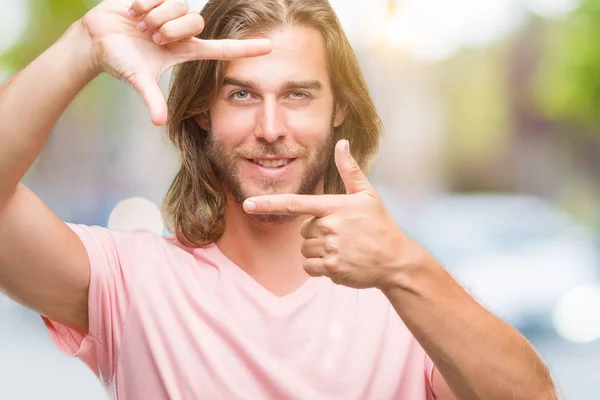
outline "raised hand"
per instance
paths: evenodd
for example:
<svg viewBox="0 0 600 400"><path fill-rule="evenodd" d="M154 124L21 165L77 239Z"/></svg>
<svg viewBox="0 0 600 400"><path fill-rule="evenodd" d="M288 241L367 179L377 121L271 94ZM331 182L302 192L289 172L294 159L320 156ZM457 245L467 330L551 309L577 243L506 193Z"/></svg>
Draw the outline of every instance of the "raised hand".
<svg viewBox="0 0 600 400"><path fill-rule="evenodd" d="M243 205L247 213L264 214L308 215L313 217L303 223L301 233L304 238L301 251L305 258L304 268L310 276L326 276L332 279L335 283L357 288L377 287L382 288L391 283L398 274L399 269L417 262L426 254L422 248L403 234L387 211L383 203L363 172L349 152L348 141L342 140L336 144L335 155L335 162L346 187L347 195L304 195L288 194L259 196L247 199Z"/></svg>
<svg viewBox="0 0 600 400"><path fill-rule="evenodd" d="M129 83L139 92L150 111L153 123L157 125L165 124L167 112L165 99L157 83L161 75L172 66L183 62L204 59L228 60L265 54L271 50L270 40L264 39L240 40L202 40L195 38L204 28L204 21L198 13L188 13L188 6L186 0L134 0L105 0L85 15L80 22L91 39L93 51L93 68L98 72L106 72Z"/></svg>

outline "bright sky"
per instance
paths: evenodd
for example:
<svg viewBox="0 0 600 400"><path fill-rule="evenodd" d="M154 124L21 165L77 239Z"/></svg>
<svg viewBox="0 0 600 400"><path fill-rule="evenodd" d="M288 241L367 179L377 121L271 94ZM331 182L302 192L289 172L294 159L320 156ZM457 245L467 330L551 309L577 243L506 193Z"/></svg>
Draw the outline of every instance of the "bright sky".
<svg viewBox="0 0 600 400"><path fill-rule="evenodd" d="M0 55L9 47L18 40L25 30L27 23L27 15L28 5L26 1L20 0L2 0L0 7Z"/></svg>
<svg viewBox="0 0 600 400"><path fill-rule="evenodd" d="M396 16L387 16L388 0L330 0L337 12L348 35L355 46L367 46L372 43L386 40L404 49L418 59L428 61L436 61L450 56L463 46L484 45L498 39L519 25L528 11L550 18L556 18L573 9L579 4L579 0L395 0ZM2 0L0 7L0 54L14 43L23 33L27 24L27 7L35 0ZM192 10L199 11L207 0L187 0Z"/></svg>
<svg viewBox="0 0 600 400"><path fill-rule="evenodd" d="M452 55L461 47L475 45L483 45L493 42L519 26L529 12L548 18L557 18L578 6L580 0L399 0L395 0L396 15L386 15L389 0L372 0L368 2L360 0L331 0L350 38L355 45L367 45L375 41L386 40L404 49L418 59L432 61L442 59Z"/></svg>

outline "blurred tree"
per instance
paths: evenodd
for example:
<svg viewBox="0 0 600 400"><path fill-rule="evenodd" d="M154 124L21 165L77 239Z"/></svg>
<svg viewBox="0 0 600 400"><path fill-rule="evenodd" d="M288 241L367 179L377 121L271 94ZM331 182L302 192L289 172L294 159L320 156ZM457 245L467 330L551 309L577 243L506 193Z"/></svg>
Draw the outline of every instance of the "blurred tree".
<svg viewBox="0 0 600 400"><path fill-rule="evenodd" d="M92 0L23 0L28 2L29 18L28 27L20 40L11 48L0 56L0 65L9 70L19 70L30 62L61 36L68 27L99 1Z"/></svg>
<svg viewBox="0 0 600 400"><path fill-rule="evenodd" d="M587 132L600 136L600 66L600 0L583 0L580 6L561 20L548 25L546 32L546 40L535 85L534 95L541 111L551 120L564 123L580 132Z"/></svg>
<svg viewBox="0 0 600 400"><path fill-rule="evenodd" d="M498 190L513 190L515 185L512 170L506 167L500 168L499 164L507 163L506 156L509 149L513 127L508 69L510 60L508 56L510 49L506 42L502 42L495 45L476 49L465 49L453 57L440 64L439 73L440 82L446 106L448 135L444 144L445 154L445 174L453 190L463 191Z"/></svg>
<svg viewBox="0 0 600 400"><path fill-rule="evenodd" d="M600 166L600 0L582 0L580 6L561 20L548 23L545 29L545 42L538 65L537 75L534 80L532 93L539 110L546 118L554 123L553 131L561 132L563 153L567 156L567 162L564 166L568 178L563 183L560 200L564 207L579 217L581 221L600 230L600 208L597 201L600 196L600 181L597 176Z"/></svg>
<svg viewBox="0 0 600 400"><path fill-rule="evenodd" d="M69 203L55 193L57 186L71 198L84 198L89 207L80 209L77 217L89 222L89 214L96 218L107 206L102 202L109 202L113 199L92 190L86 183L93 177L96 187L106 190L118 186L116 174L105 171L114 165L119 149L129 149L132 136L121 134L131 130L131 118L126 118L141 101L125 83L103 73L84 88L58 121L43 151L24 178L24 182L37 192L49 206L63 217L74 218ZM12 0L26 2L28 13L27 27L19 39L8 49L0 54L0 68L12 74L22 69L60 38L71 25L101 0Z"/></svg>

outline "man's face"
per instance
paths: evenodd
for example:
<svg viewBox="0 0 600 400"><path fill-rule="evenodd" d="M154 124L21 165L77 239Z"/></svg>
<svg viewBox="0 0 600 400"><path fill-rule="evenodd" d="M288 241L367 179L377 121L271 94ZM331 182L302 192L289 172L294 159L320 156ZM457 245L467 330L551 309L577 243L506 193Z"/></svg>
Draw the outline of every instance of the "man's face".
<svg viewBox="0 0 600 400"><path fill-rule="evenodd" d="M316 30L303 27L289 27L284 30L272 32L270 36L273 44L273 51L265 56L243 59L230 62L225 72L225 81L210 110L209 117L199 116L197 120L203 128L209 130L210 145L208 154L225 188L237 203L241 203L245 198L262 194L289 193L312 194L320 190L326 166L333 154L332 129L340 125L344 118L343 111L336 111L331 85L327 69L324 39Z"/></svg>

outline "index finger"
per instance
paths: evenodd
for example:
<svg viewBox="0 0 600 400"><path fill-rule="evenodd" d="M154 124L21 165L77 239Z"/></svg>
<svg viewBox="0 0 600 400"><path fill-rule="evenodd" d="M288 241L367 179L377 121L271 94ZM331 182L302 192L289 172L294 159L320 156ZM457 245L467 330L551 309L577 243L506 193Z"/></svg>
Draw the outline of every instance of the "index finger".
<svg viewBox="0 0 600 400"><path fill-rule="evenodd" d="M309 215L317 217L323 217L330 214L335 211L342 205L340 195L308 195L286 194L268 195L259 196L247 199L243 204L244 210L250 214L271 214L294 215Z"/></svg>
<svg viewBox="0 0 600 400"><path fill-rule="evenodd" d="M270 39L230 39L206 40L195 38L190 38L190 40L174 43L174 45L181 48L176 51L186 54L186 61L205 60L231 60L241 58L258 56L268 54L272 49L272 45Z"/></svg>
<svg viewBox="0 0 600 400"><path fill-rule="evenodd" d="M164 2L164 0L135 0L130 7L130 15L134 18L147 13Z"/></svg>

